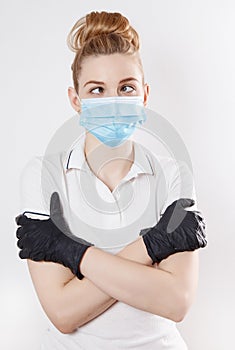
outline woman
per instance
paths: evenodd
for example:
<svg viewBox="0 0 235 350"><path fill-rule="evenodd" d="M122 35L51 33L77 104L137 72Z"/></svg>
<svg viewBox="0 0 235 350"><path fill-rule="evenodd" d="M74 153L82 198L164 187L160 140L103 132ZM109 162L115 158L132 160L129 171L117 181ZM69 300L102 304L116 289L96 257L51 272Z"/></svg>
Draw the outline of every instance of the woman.
<svg viewBox="0 0 235 350"><path fill-rule="evenodd" d="M176 329L175 323L182 320L190 307L196 290L198 267L198 255L196 249L207 245L204 234L205 224L198 212L185 210L195 204L195 196L187 168L183 170L184 178L179 176L174 162L171 158L163 157L157 160L142 146L129 139L137 126L145 121L144 107L147 103L150 88L144 81L143 69L139 55L139 36L125 17L118 13L93 12L75 23L68 37L69 44L76 54L72 67L74 87L67 89L72 107L80 114L80 123L86 130L85 137L79 140L70 150L44 159L34 158L22 178L23 210L50 215L45 221L40 215L35 219L30 219L24 214L17 217L18 228L17 235L21 259L27 258L29 270L41 305L52 323L46 333L41 349L175 349L187 349L186 345ZM95 206L91 204L97 190L100 196ZM43 177L41 182L41 168L43 167ZM172 227L169 233L168 224Z"/></svg>

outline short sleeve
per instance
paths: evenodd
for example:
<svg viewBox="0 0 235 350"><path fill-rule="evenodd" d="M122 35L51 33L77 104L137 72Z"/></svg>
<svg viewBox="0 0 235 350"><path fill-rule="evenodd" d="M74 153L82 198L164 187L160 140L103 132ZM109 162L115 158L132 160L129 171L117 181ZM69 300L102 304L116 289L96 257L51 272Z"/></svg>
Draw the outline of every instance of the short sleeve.
<svg viewBox="0 0 235 350"><path fill-rule="evenodd" d="M45 200L45 197L43 193L42 184L42 157L34 157L27 162L23 170L20 175L20 210L22 214L25 211L30 211L39 213L44 214L49 214L49 210L48 205Z"/></svg>
<svg viewBox="0 0 235 350"><path fill-rule="evenodd" d="M67 202L65 197L66 191L66 187L64 177L64 157L67 152L58 152L60 153L49 154L45 156L37 156L28 161L20 175L20 209L22 214L25 211L29 211L34 213L50 215L50 201L52 193L56 191L59 195L64 209Z"/></svg>
<svg viewBox="0 0 235 350"><path fill-rule="evenodd" d="M161 215L163 214L167 207L171 204L176 200L180 198L189 198L194 200L195 204L186 210L197 210L197 202L195 184L192 171L187 164L183 161L178 161L171 159L173 160L167 163L165 176L167 181L167 194L165 200L161 209Z"/></svg>

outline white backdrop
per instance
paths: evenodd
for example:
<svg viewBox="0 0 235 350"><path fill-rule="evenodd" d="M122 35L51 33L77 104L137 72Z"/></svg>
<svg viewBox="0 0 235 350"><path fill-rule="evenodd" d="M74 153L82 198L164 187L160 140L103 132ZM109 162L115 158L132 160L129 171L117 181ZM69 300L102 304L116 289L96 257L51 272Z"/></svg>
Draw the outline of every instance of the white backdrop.
<svg viewBox="0 0 235 350"><path fill-rule="evenodd" d="M42 154L55 131L74 114L67 99L67 87L72 84L70 67L73 55L66 46L66 36L76 20L91 10L116 10L127 16L142 38L142 56L147 80L151 87L151 96L149 106L172 123L185 142L192 159L199 206L206 217L209 243L207 248L200 252L200 277L197 297L187 316L179 327L191 350L217 350L232 349L234 342L234 324L233 317L235 309L234 252L235 235L233 222L234 208L234 175L235 79L235 50L234 46L235 24L235 6L233 0L188 0L108 1L48 0L32 1L0 0L0 13L1 63L0 67L1 101L1 225L2 232L0 262L1 269L0 348L6 350L38 350L40 337L47 323L47 319L38 301L31 282L25 261L19 259L16 245L14 217L19 213L19 175L25 164L32 156Z"/></svg>

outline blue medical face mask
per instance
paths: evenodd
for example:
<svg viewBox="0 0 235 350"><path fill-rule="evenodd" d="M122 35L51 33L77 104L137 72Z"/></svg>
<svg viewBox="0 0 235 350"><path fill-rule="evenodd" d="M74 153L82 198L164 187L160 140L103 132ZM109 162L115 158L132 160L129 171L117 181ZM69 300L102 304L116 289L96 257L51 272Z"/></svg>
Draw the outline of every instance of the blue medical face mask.
<svg viewBox="0 0 235 350"><path fill-rule="evenodd" d="M137 124L143 124L146 120L146 115L143 103L143 97L139 96L125 97L121 97L94 98L82 99L81 104L80 125L81 125L103 143L110 147L114 147L120 145L132 135L136 128Z"/></svg>

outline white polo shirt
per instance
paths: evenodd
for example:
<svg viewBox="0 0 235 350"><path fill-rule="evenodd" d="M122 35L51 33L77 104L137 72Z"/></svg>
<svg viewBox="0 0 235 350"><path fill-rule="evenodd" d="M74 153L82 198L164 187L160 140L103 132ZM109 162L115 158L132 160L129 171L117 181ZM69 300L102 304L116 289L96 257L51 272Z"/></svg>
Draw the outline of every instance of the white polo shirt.
<svg viewBox="0 0 235 350"><path fill-rule="evenodd" d="M166 208L176 199L185 197L196 199L193 175L184 161L177 162L171 157L160 156L156 157L142 145L134 141L134 161L128 173L112 191L92 172L84 156L84 135L67 151L40 157L36 157L29 161L21 175L21 212L28 211L49 214L49 207L50 197L54 190L58 192L62 201L65 217L73 234L93 243L99 248L113 254L117 253L128 244L138 238L140 230L155 225ZM135 308L121 302L117 302L112 307L96 318L80 328L72 334L61 334L50 321L43 340L41 349L47 350L108 349L167 349L182 350L187 348L178 331L174 322L164 318ZM195 205L190 209L197 209Z"/></svg>

